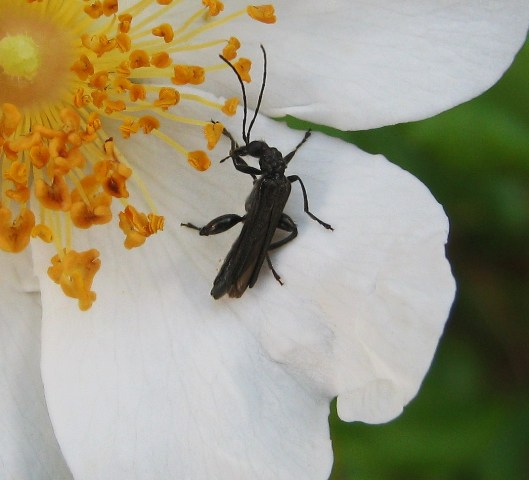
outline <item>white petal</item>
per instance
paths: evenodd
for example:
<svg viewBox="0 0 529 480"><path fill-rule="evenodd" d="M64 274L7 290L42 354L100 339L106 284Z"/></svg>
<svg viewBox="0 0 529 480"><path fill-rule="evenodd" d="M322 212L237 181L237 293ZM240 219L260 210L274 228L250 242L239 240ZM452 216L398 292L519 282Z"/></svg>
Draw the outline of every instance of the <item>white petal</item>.
<svg viewBox="0 0 529 480"><path fill-rule="evenodd" d="M332 461L327 421L328 403L321 395L313 395L291 379L281 366L269 361L253 335L237 316L224 309L220 313L208 294L208 283L193 280L204 278L183 258L185 251L167 235L164 248L120 255L114 265L108 257L97 283L99 298L90 313L80 314L72 301L60 298L55 285L44 283L45 326L43 333L43 374L52 418L63 450L76 479L249 479L326 478Z"/></svg>
<svg viewBox="0 0 529 480"><path fill-rule="evenodd" d="M66 480L71 478L54 436L46 408L40 373L40 349L41 307L29 255L22 254L14 255L1 252L0 257L2 272L0 279L0 290L3 294L0 306L0 479Z"/></svg>
<svg viewBox="0 0 529 480"><path fill-rule="evenodd" d="M312 211L334 225L336 232L327 231L303 214L300 191L294 192L287 210L300 226L299 238L273 254L273 262L286 283L280 287L265 266L255 287L239 299L214 300L208 295L215 274L237 231L206 238L178 225L188 221L203 224L221 213L243 213L244 198L251 188L251 179L228 164L215 165L205 173L196 172L148 142L135 142L133 153L142 159L143 180L152 188L160 209L167 215L166 230L137 251L119 252L120 235L105 227L99 236L115 243L101 247L103 266L94 283L99 298L89 313L79 313L73 301L61 297L57 287L46 278L41 278L44 313L43 344L43 375L51 416L62 448L76 479L130 478L253 479L327 479L332 459L327 422L329 400L337 394L342 418L379 422L394 417L414 395L429 365L453 297L453 281L443 252L447 226L443 211L416 179L379 157L370 156L344 143L315 134L297 155L290 170L301 175L309 192ZM301 132L290 132L283 126L260 118L257 129L286 153L303 137ZM36 252L40 262L47 255Z"/></svg>
<svg viewBox="0 0 529 480"><path fill-rule="evenodd" d="M276 25L256 25L241 21L237 26L228 24L232 34L240 37L244 43L241 53L254 59L256 72L260 70L260 55L258 44L262 43L268 52L269 74L262 112L270 116L278 117L288 114L321 124L329 125L345 130L365 129L429 117L478 95L495 83L509 66L525 39L529 20L529 9L525 0L471 0L459 1L419 0L392 0L312 2L292 0L275 4L278 20ZM225 84L213 90L221 96L237 93L238 83L225 76ZM254 73L254 79L259 83L259 74ZM255 85L253 96L260 90Z"/></svg>

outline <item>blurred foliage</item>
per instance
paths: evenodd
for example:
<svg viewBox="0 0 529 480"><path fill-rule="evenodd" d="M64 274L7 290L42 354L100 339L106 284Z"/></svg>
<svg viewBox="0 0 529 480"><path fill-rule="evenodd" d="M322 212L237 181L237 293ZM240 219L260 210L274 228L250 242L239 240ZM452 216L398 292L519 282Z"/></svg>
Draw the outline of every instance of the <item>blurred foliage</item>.
<svg viewBox="0 0 529 480"><path fill-rule="evenodd" d="M412 173L427 185L446 211L451 223L448 254L458 285L457 299L432 367L418 396L398 419L386 425L345 424L338 419L334 410L331 416L331 433L335 451L334 480L529 480L529 42L518 55L513 65L497 85L477 99L428 120L362 132L341 132L325 127L314 128L351 142L372 153L380 153ZM294 128L307 128L307 123L289 118L287 123Z"/></svg>

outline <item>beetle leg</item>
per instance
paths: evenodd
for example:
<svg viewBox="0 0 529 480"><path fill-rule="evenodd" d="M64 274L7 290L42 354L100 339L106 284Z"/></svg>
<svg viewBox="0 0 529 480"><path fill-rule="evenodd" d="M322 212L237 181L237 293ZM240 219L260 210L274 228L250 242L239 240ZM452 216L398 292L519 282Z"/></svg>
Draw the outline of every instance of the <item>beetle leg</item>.
<svg viewBox="0 0 529 480"><path fill-rule="evenodd" d="M227 214L217 217L212 220L206 225L202 227L198 227L193 224L189 223L181 223L181 225L189 228L194 229L199 231L199 235L203 236L207 236L222 233L228 230L237 224L245 220L246 216L241 216L234 214Z"/></svg>
<svg viewBox="0 0 529 480"><path fill-rule="evenodd" d="M238 155L232 153L231 156L235 169L243 173L251 175L254 181L257 179L257 176L262 174L261 170L254 167L248 165L245 160Z"/></svg>
<svg viewBox="0 0 529 480"><path fill-rule="evenodd" d="M247 163L241 156L246 155L246 146L240 147L235 140L231 134L227 129L223 129L223 134L230 139L231 144L230 151L230 155L222 159L221 163L231 157L235 169L243 173L251 175L254 181L257 179L257 176L262 174L261 170L250 166Z"/></svg>
<svg viewBox="0 0 529 480"><path fill-rule="evenodd" d="M232 152L238 149L239 147L236 141L230 132L225 128L224 128L222 133L225 136L229 139L231 143L230 152Z"/></svg>
<svg viewBox="0 0 529 480"><path fill-rule="evenodd" d="M284 157L284 160L287 165L292 159L297 151L307 140L310 136L311 134L311 130L309 129L305 134L303 138L299 144L295 147L295 149Z"/></svg>
<svg viewBox="0 0 529 480"><path fill-rule="evenodd" d="M279 285L283 285L283 283L280 276L276 271L273 266L270 258L268 254L266 254L266 257L267 263L274 276L274 278L281 284Z"/></svg>
<svg viewBox="0 0 529 480"><path fill-rule="evenodd" d="M298 232L297 227L293 220L287 215L283 213L280 218L277 228L291 233L286 237L270 244L268 251L275 249L291 241L297 236ZM281 278L278 273L274 269L270 258L267 252L266 257L268 265L272 272L276 280L282 285L283 285Z"/></svg>
<svg viewBox="0 0 529 480"><path fill-rule="evenodd" d="M280 218L277 228L289 232L289 235L275 242L272 242L268 248L269 251L277 248L293 240L297 236L298 232L297 227L294 221L287 215L283 213Z"/></svg>
<svg viewBox="0 0 529 480"><path fill-rule="evenodd" d="M304 202L304 210L311 218L319 223L327 229L334 230L331 225L324 222L318 218L313 214L309 210L307 193L304 185L300 178L296 175L292 175L287 177L291 183L298 181L302 189L303 196Z"/></svg>

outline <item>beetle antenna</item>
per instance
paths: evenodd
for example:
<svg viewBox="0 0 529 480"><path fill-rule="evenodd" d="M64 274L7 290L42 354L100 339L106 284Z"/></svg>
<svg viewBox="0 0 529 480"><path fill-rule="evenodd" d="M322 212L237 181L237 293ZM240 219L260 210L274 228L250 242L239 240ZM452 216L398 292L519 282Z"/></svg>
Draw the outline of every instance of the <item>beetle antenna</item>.
<svg viewBox="0 0 529 480"><path fill-rule="evenodd" d="M263 72L262 83L260 91L256 108L248 129L247 134L248 142L250 137L250 133L255 121L260 108L264 92L266 82L267 70L267 59L266 52L262 44L260 47L263 53Z"/></svg>
<svg viewBox="0 0 529 480"><path fill-rule="evenodd" d="M246 92L245 88L244 83L239 73L231 62L223 56L219 55L220 59L226 63L232 70L235 74L240 84L242 91L244 110L243 122L242 127L242 136L246 146L249 142L248 136L246 135L246 131L247 109L248 111L247 105L247 101Z"/></svg>

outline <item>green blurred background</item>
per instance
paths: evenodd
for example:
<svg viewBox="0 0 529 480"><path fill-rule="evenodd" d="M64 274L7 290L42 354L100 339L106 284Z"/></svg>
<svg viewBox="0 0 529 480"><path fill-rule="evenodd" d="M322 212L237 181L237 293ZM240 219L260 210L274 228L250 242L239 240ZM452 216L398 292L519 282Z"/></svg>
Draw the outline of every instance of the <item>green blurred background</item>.
<svg viewBox="0 0 529 480"><path fill-rule="evenodd" d="M501 81L479 98L428 120L362 132L339 132L323 127L318 129L352 142L368 152L381 153L422 180L444 207L451 222L451 230L447 253L458 284L457 298L433 364L417 397L397 420L385 425L346 424L337 419L333 405L331 429L335 455L332 480L529 480L529 46L528 42ZM288 118L288 124L303 129L307 124Z"/></svg>

